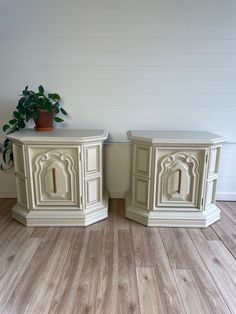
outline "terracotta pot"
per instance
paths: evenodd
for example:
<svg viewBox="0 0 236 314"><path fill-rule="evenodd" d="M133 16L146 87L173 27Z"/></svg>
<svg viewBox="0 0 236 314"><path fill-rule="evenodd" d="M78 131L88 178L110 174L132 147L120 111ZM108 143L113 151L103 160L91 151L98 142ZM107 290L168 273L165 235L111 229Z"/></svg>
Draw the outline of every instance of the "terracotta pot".
<svg viewBox="0 0 236 314"><path fill-rule="evenodd" d="M53 123L54 116L54 112L48 112L47 110L43 110L43 109L39 111L39 115L38 119L35 120L35 130L38 131L49 131L53 129L54 128Z"/></svg>

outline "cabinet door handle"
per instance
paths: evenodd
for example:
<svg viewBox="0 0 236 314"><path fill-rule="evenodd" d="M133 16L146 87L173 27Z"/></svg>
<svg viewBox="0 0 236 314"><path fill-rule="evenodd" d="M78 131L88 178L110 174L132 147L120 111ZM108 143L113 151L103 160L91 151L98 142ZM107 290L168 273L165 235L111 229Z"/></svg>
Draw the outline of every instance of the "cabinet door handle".
<svg viewBox="0 0 236 314"><path fill-rule="evenodd" d="M182 172L179 168L178 172L179 176L178 177L178 188L177 193L180 194L181 192L181 186L182 176Z"/></svg>
<svg viewBox="0 0 236 314"><path fill-rule="evenodd" d="M52 174L53 186L53 190L56 195L57 191L56 178L56 168L53 168L52 170Z"/></svg>

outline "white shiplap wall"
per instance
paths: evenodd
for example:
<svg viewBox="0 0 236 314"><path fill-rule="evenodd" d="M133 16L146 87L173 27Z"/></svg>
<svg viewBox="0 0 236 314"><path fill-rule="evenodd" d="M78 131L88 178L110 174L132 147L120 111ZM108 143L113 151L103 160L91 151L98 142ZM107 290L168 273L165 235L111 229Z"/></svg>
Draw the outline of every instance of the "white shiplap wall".
<svg viewBox="0 0 236 314"><path fill-rule="evenodd" d="M130 150L129 145L114 143L126 141L126 130L131 129L180 129L209 130L227 137L231 143L224 146L218 192L220 198L236 198L236 162L234 157L236 152L236 76L236 2L232 0L178 0L102 0L98 1L66 0L0 0L0 125L8 120L10 114L15 106L19 92L27 85L34 89L41 83L49 90L58 92L63 96L66 108L70 114L70 119L61 127L80 128L106 128L110 133L110 143L106 149L106 185L113 195L121 195L127 189L129 180L129 162ZM0 173L0 195L4 195L14 193L13 180L5 184L6 176Z"/></svg>

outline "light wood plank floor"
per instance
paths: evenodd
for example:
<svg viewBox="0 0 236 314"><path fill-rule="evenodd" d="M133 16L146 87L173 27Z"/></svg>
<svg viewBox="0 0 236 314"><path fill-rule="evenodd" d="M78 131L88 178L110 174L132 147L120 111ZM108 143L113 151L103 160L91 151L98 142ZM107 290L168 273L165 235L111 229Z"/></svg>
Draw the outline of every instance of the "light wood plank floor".
<svg viewBox="0 0 236 314"><path fill-rule="evenodd" d="M145 313L149 314L164 313L191 313L195 314L214 313L236 313L236 203L229 202L219 203L222 213L221 221L206 229L168 228L147 228L124 218L124 201L118 199L110 201L109 219L85 228L27 228L12 220L10 209L16 201L11 199L1 199L0 204L0 313L27 313L31 314L60 313L101 313L108 314Z"/></svg>

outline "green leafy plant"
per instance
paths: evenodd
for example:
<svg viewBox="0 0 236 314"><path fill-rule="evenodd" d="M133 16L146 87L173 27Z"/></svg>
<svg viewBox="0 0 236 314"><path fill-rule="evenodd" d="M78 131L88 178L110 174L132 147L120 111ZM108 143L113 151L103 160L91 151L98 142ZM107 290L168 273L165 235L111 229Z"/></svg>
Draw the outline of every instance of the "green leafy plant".
<svg viewBox="0 0 236 314"><path fill-rule="evenodd" d="M3 125L2 129L7 135L15 132L25 128L28 121L33 120L37 120L39 116L40 110L45 110L54 114L54 121L59 123L65 121L56 115L60 114L67 115L67 112L61 107L60 103L61 97L56 93L48 93L46 96L44 89L42 85L40 85L37 92L31 91L33 90L28 90L28 86L26 86L21 95L15 111L13 113L12 117L7 124ZM1 164L0 169L3 170L7 170L12 167L14 162L13 158L12 145L11 140L5 139L4 143L3 154L3 161L5 165Z"/></svg>

